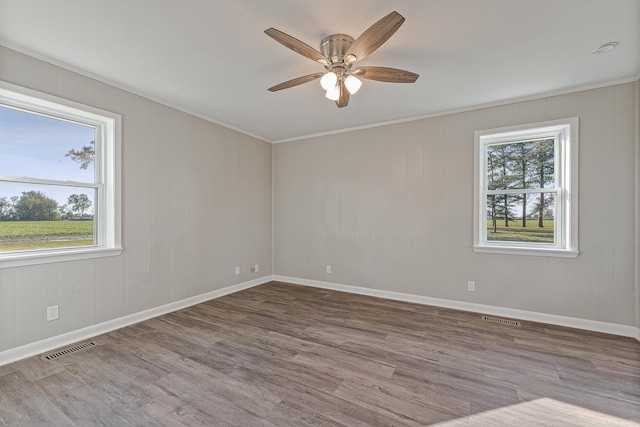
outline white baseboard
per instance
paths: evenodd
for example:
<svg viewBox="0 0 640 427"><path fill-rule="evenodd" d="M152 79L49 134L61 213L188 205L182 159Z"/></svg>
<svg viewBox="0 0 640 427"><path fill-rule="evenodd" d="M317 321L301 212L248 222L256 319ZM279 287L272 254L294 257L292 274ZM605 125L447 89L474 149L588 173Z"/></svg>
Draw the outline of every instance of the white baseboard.
<svg viewBox="0 0 640 427"><path fill-rule="evenodd" d="M528 311L480 304L421 296L417 295L345 285L341 284L284 276L274 275L273 280L314 287L389 299L468 311L548 324L605 333L634 338L640 341L640 329L632 326L611 323Z"/></svg>
<svg viewBox="0 0 640 427"><path fill-rule="evenodd" d="M635 338L640 341L640 328L631 326L515 309L407 294L395 292L285 276L270 275L178 301L70 332L0 352L0 366L55 349L168 313L266 283L273 280L295 284L395 300L462 310L574 328Z"/></svg>
<svg viewBox="0 0 640 427"><path fill-rule="evenodd" d="M197 304L214 299L259 285L270 282L274 278L270 275L259 278L174 302L108 321L28 344L0 352L0 366L29 357L36 355L83 340L165 314Z"/></svg>

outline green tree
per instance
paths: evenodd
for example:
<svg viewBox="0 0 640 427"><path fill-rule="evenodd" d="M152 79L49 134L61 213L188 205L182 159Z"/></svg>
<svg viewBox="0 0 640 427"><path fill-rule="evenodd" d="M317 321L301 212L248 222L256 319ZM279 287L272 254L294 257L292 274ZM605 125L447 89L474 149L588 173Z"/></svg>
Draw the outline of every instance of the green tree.
<svg viewBox="0 0 640 427"><path fill-rule="evenodd" d="M72 149L64 156L69 157L74 161L80 164L80 169L86 170L90 164L94 163L95 159L95 141L91 141L89 146L83 146L80 150Z"/></svg>
<svg viewBox="0 0 640 427"><path fill-rule="evenodd" d="M497 172L497 153L490 148L487 150L488 184L488 190L495 190L497 187L497 182L499 178L499 174ZM497 201L495 195L490 195L488 199L489 204L488 211L492 223L493 233L497 233Z"/></svg>
<svg viewBox="0 0 640 427"><path fill-rule="evenodd" d="M549 184L553 184L555 177L555 143L554 139L540 140L532 141L533 148L532 153L532 173L531 182L540 188L544 188ZM540 193L535 209L538 214L538 227L544 227L543 221L545 213L548 211L550 200L552 200L548 193Z"/></svg>
<svg viewBox="0 0 640 427"><path fill-rule="evenodd" d="M71 210L68 205L64 204L66 205L59 206L58 211L59 214L62 219L73 219L73 214Z"/></svg>
<svg viewBox="0 0 640 427"><path fill-rule="evenodd" d="M10 200L5 197L0 197L0 220L6 220L10 219L12 215L13 205Z"/></svg>
<svg viewBox="0 0 640 427"><path fill-rule="evenodd" d="M10 214L10 218L14 220L17 219L16 207L18 202L20 198L19 196L12 196L11 198L10 196L11 207Z"/></svg>
<svg viewBox="0 0 640 427"><path fill-rule="evenodd" d="M15 204L15 213L18 220L31 221L50 220L54 220L58 219L58 203L53 199L49 198L43 193L39 191L25 191L19 198Z"/></svg>
<svg viewBox="0 0 640 427"><path fill-rule="evenodd" d="M512 171L512 184L513 188L524 189L529 188L531 177L531 172L532 156L534 148L533 144L530 142L522 142L520 143L510 144L511 154L510 159L510 168ZM519 198L521 203L522 215L522 228L526 227L527 215L527 203L528 199L527 195L523 193Z"/></svg>
<svg viewBox="0 0 640 427"><path fill-rule="evenodd" d="M539 224L540 218L554 218L554 197L553 193L541 193L540 195L536 195L536 199L533 205L533 211L538 219L538 227L544 227Z"/></svg>
<svg viewBox="0 0 640 427"><path fill-rule="evenodd" d="M81 219L85 212L92 206L92 202L91 202L86 194L73 194L68 197L68 202L72 211L76 213L78 219Z"/></svg>
<svg viewBox="0 0 640 427"><path fill-rule="evenodd" d="M487 147L487 159L489 190L506 190L511 188L514 181L514 177L510 167L513 160L513 150L510 144L497 144ZM504 227L509 227L509 223L513 218L513 210L511 205L516 199L513 195L505 194L491 197L492 209L491 215L493 219L504 218ZM496 230L496 225L494 221L494 233Z"/></svg>

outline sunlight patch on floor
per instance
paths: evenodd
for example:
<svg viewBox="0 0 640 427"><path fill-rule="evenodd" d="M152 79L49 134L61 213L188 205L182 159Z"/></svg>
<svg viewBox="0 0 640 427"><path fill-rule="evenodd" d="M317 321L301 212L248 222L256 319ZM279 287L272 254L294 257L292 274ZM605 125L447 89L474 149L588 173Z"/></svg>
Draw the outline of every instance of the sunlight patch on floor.
<svg viewBox="0 0 640 427"><path fill-rule="evenodd" d="M552 426L599 427L640 427L640 413L636 419L623 419L548 398L541 398L534 400L512 405L468 416L463 418L445 422L435 425L439 427L488 426L510 425L527 426Z"/></svg>

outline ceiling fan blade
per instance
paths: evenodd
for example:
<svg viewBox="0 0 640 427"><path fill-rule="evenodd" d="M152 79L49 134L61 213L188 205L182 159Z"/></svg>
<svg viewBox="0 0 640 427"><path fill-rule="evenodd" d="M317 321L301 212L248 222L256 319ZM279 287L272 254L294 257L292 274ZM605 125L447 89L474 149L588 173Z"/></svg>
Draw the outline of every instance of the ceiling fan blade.
<svg viewBox="0 0 640 427"><path fill-rule="evenodd" d="M326 66L330 64L330 61L321 53L315 49L301 41L285 33L274 28L269 28L263 32L286 47L314 61Z"/></svg>
<svg viewBox="0 0 640 427"><path fill-rule="evenodd" d="M321 78L325 73L315 73L313 74L307 75L300 77L281 83L270 88L267 89L272 92L293 87L302 84Z"/></svg>
<svg viewBox="0 0 640 427"><path fill-rule="evenodd" d="M419 76L418 74L403 70L394 68L373 66L362 66L364 67L359 67L353 71L353 74L365 79L395 83L412 83L416 81Z"/></svg>
<svg viewBox="0 0 640 427"><path fill-rule="evenodd" d="M346 87L343 79L341 79L339 84L340 90L340 94L339 98L336 102L337 106L340 108L345 107L347 106L349 101L350 95Z"/></svg>
<svg viewBox="0 0 640 427"><path fill-rule="evenodd" d="M389 14L378 21L371 26L363 33L358 37L347 51L344 56L346 64L352 64L364 58L373 52L383 44L395 33L405 20L405 17L394 11Z"/></svg>

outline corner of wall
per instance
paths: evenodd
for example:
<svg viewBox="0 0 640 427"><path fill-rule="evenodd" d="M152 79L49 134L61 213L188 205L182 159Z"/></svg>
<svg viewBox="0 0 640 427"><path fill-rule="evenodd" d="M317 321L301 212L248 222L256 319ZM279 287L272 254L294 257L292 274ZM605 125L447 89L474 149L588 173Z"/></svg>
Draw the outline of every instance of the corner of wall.
<svg viewBox="0 0 640 427"><path fill-rule="evenodd" d="M640 341L640 77L635 83L635 172L635 279L635 325L639 332L637 337Z"/></svg>
<svg viewBox="0 0 640 427"><path fill-rule="evenodd" d="M271 271L272 275L275 274L275 175L276 171L275 156L275 145L271 143Z"/></svg>

